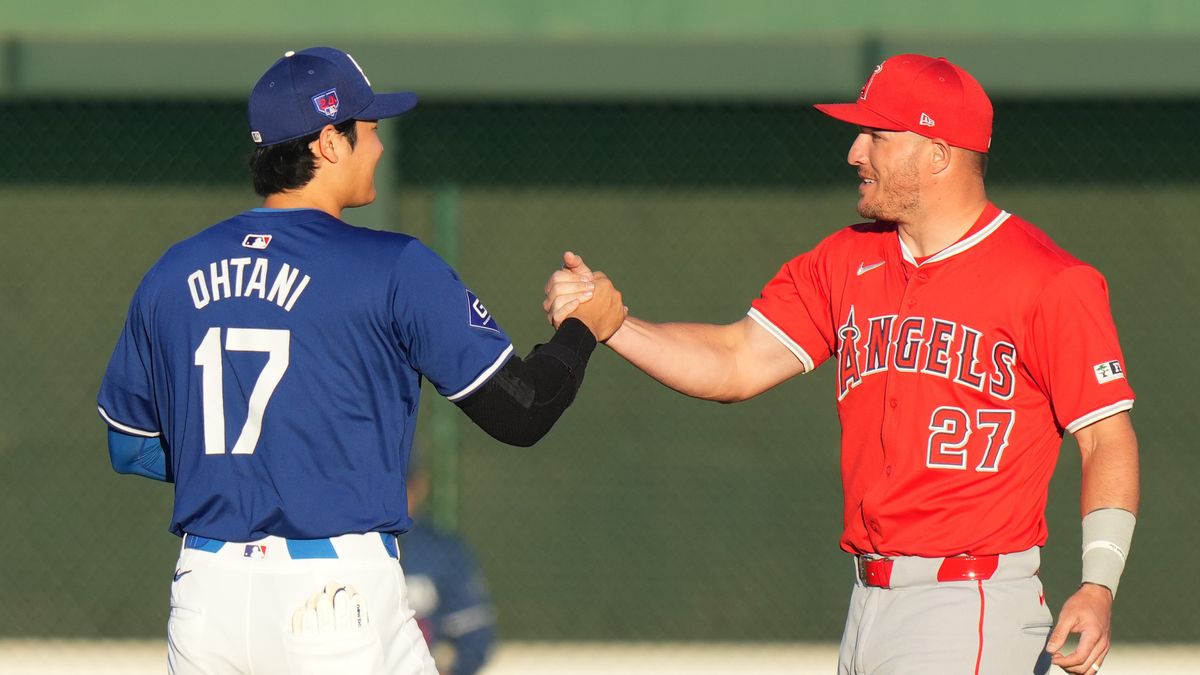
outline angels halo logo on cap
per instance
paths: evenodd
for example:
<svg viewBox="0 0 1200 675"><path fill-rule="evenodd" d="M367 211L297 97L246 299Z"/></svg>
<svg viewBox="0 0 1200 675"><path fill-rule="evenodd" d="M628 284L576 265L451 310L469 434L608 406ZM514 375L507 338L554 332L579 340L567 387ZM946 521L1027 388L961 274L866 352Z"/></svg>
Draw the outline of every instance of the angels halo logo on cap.
<svg viewBox="0 0 1200 675"><path fill-rule="evenodd" d="M874 69L872 73L864 84L860 91L859 98L861 100L867 99L870 88L875 79L883 69L885 63L879 63Z"/></svg>
<svg viewBox="0 0 1200 675"><path fill-rule="evenodd" d="M359 64L346 52L330 47L315 47L307 49L287 52L266 71L255 85L249 97L248 112L252 140L259 146L266 146L315 134L327 125L348 120L379 120L397 116L411 110L417 103L417 95L411 92L376 93Z"/></svg>
<svg viewBox="0 0 1200 675"><path fill-rule="evenodd" d="M908 131L931 138L939 138L951 145L982 153L989 152L993 118L993 109L990 100L980 84L965 70L944 58L936 58L915 54L902 54L889 58L875 68L861 89L855 103L818 104L813 106L830 117L862 127L893 131Z"/></svg>

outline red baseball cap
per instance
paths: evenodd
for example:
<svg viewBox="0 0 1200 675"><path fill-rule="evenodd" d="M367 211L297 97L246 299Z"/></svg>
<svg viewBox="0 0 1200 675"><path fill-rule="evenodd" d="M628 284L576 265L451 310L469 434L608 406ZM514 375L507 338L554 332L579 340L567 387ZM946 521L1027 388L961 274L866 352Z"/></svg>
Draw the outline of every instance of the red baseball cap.
<svg viewBox="0 0 1200 675"><path fill-rule="evenodd" d="M929 138L942 138L951 145L987 154L990 146L993 116L992 104L980 84L966 71L945 59L913 54L903 54L889 58L876 67L863 86L856 103L819 104L814 107L833 118L856 125L894 131L907 130Z"/></svg>

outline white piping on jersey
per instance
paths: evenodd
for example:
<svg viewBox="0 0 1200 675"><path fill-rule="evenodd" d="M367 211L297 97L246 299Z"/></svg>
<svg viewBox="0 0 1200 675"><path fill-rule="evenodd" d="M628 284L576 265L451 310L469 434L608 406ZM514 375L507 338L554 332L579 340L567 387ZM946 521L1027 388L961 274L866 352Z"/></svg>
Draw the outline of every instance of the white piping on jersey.
<svg viewBox="0 0 1200 675"><path fill-rule="evenodd" d="M494 362L462 390L446 397L449 401L456 401L467 396L489 379L507 360L509 356L513 351L513 345L509 344Z"/></svg>
<svg viewBox="0 0 1200 675"><path fill-rule="evenodd" d="M112 419L101 406L98 406L99 413L109 426L111 426L120 431L130 434L147 437L156 437L160 436L160 432L142 430L122 424Z"/></svg>
<svg viewBox="0 0 1200 675"><path fill-rule="evenodd" d="M804 372L812 372L814 368L813 360L801 346L794 341L781 329L776 326L756 309L752 308L748 311L748 316L765 329L778 340L798 358L804 367Z"/></svg>
<svg viewBox="0 0 1200 675"><path fill-rule="evenodd" d="M1129 410L1133 407L1134 401L1131 399L1126 399L1117 402L1084 415L1067 425L1066 430L1072 434L1082 428L1100 420L1121 412Z"/></svg>
<svg viewBox="0 0 1200 675"><path fill-rule="evenodd" d="M918 264L902 238L898 237L904 260L918 267L922 265L941 261L965 251L981 242L1009 218L1011 214L1002 210L992 221L978 232L944 249L921 263Z"/></svg>

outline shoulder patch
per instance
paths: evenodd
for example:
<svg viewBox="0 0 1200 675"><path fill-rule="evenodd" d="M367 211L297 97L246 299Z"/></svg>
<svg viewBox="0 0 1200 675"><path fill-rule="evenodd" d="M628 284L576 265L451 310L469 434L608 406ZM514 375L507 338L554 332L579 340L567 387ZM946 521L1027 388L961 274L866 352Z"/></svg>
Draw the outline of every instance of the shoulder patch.
<svg viewBox="0 0 1200 675"><path fill-rule="evenodd" d="M470 290L466 290L466 294L468 321L471 326L477 328L500 332L498 327L489 311L484 306L480 301Z"/></svg>
<svg viewBox="0 0 1200 675"><path fill-rule="evenodd" d="M1102 384L1111 381L1126 378L1123 369L1119 361L1115 360L1098 364L1093 367L1098 382Z"/></svg>

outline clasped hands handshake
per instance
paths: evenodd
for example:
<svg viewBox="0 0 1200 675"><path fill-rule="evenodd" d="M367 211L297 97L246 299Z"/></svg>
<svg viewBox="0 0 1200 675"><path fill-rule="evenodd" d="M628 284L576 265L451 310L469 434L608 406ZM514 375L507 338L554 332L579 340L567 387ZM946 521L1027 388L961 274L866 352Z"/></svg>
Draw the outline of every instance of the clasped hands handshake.
<svg viewBox="0 0 1200 675"><path fill-rule="evenodd" d="M563 254L563 267L551 275L545 287L545 299L543 307L551 324L557 329L566 318L576 318L587 326L599 342L605 342L619 330L629 310L623 303L621 294L604 273L588 268L581 257L569 251Z"/></svg>

